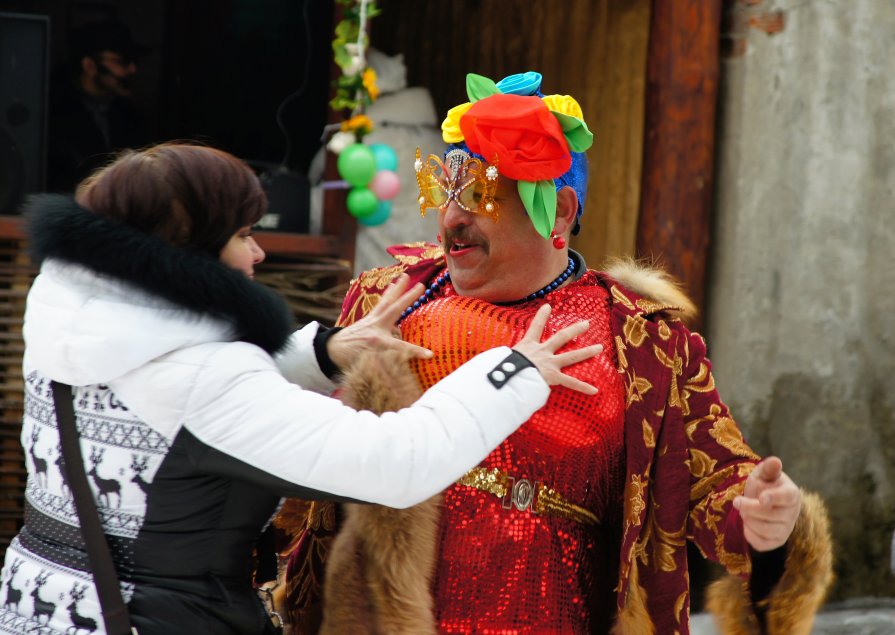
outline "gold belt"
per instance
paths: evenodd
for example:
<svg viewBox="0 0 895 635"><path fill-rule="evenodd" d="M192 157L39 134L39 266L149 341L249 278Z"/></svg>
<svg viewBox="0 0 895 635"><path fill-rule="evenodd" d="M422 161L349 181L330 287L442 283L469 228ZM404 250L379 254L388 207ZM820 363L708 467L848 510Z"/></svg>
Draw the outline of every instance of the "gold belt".
<svg viewBox="0 0 895 635"><path fill-rule="evenodd" d="M585 508L568 502L552 488L538 482L512 477L496 468L489 470L483 467L475 467L458 480L457 484L468 486L494 495L502 500L504 509L515 507L520 511L530 510L535 513L565 518L586 525L595 525L599 522L597 516Z"/></svg>

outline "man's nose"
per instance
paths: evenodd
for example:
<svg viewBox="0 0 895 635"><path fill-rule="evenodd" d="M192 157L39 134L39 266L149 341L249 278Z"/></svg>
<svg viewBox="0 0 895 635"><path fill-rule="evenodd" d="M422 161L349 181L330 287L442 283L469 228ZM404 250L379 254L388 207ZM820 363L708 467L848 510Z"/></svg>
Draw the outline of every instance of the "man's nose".
<svg viewBox="0 0 895 635"><path fill-rule="evenodd" d="M452 200L445 211L443 222L445 228L449 229L453 229L467 225L471 223L471 214L459 206L456 201Z"/></svg>

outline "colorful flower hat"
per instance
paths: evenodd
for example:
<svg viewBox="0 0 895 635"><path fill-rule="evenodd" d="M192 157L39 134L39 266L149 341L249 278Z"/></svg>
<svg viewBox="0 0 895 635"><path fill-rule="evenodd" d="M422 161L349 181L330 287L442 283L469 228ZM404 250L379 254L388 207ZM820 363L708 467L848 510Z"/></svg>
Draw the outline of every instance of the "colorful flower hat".
<svg viewBox="0 0 895 635"><path fill-rule="evenodd" d="M466 84L469 101L451 109L442 124L443 140L450 145L445 157L457 150L462 150L483 161L497 167L500 174L517 181L520 197L536 230L545 238L549 237L554 225L556 212L556 191L565 186L571 186L576 192L578 200L577 214L579 218L583 212L587 183L587 160L584 153L592 144L593 136L583 119L582 110L575 99L567 95L543 95L540 91L542 75L532 71L506 77L497 83L480 75L468 74Z"/></svg>

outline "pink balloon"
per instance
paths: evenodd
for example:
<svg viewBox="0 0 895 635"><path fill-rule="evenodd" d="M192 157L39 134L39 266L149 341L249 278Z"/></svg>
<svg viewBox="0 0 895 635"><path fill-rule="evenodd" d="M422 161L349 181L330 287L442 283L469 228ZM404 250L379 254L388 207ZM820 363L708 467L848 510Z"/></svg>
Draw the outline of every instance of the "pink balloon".
<svg viewBox="0 0 895 635"><path fill-rule="evenodd" d="M388 170L379 170L374 176L368 187L376 196L380 200L391 200L397 195L400 189L400 180L398 176L394 171Z"/></svg>

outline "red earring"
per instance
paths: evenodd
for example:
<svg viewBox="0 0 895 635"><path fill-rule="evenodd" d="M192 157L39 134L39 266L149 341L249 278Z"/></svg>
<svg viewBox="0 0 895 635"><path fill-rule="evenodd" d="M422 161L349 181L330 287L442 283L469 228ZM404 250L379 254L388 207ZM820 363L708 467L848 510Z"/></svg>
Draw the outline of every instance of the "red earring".
<svg viewBox="0 0 895 635"><path fill-rule="evenodd" d="M442 237L440 233L438 233L436 237L438 243L441 243L442 241Z"/></svg>
<svg viewBox="0 0 895 635"><path fill-rule="evenodd" d="M561 235L557 235L555 231L551 233L552 242L555 249L560 250L566 247L566 241Z"/></svg>

